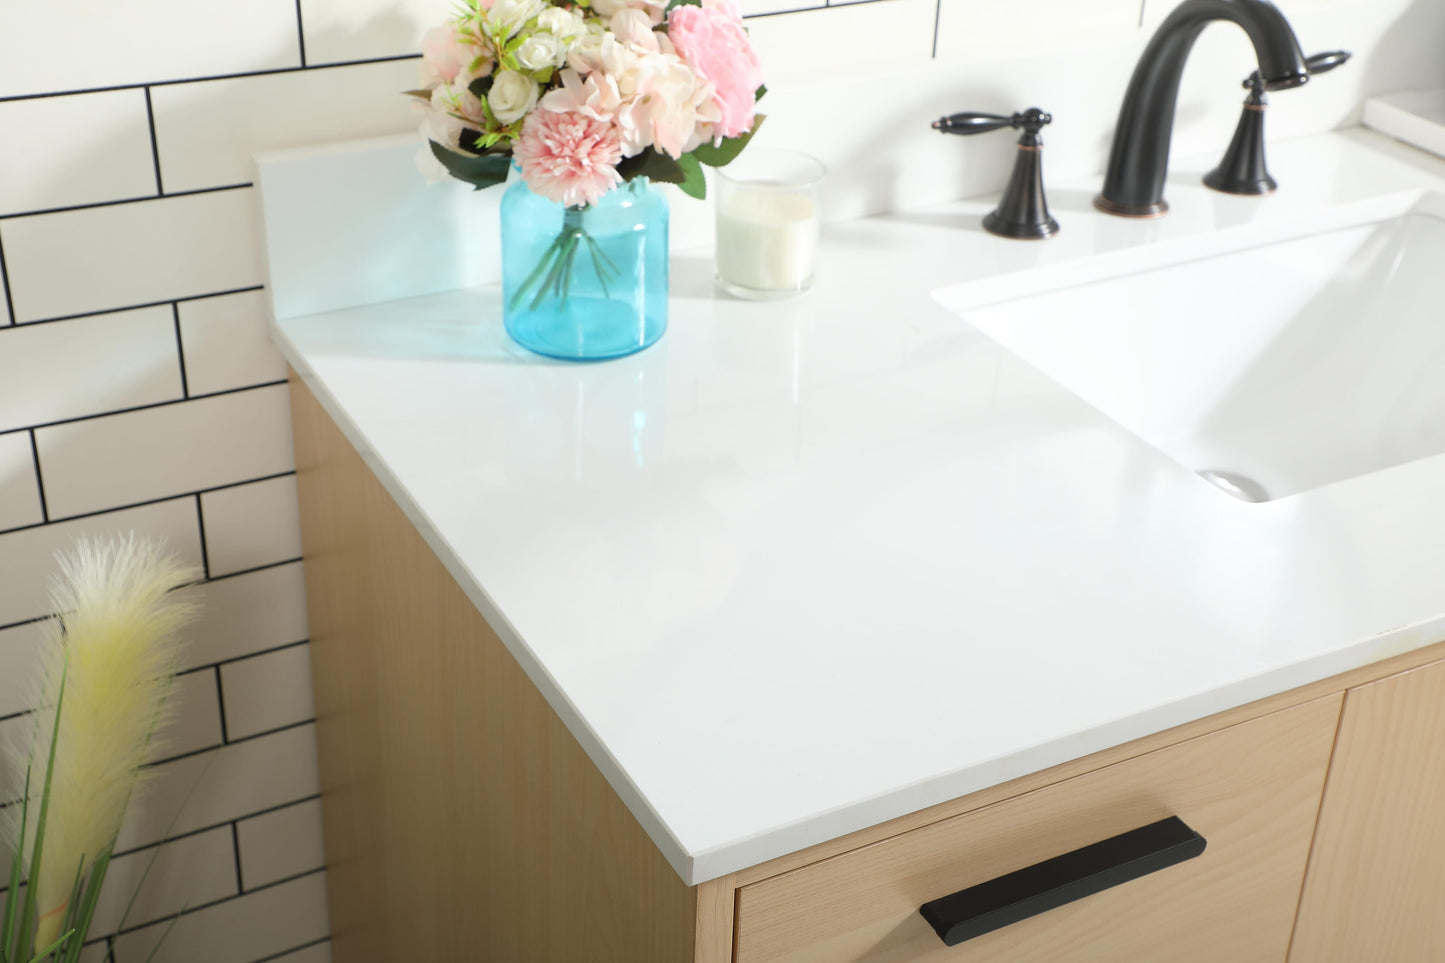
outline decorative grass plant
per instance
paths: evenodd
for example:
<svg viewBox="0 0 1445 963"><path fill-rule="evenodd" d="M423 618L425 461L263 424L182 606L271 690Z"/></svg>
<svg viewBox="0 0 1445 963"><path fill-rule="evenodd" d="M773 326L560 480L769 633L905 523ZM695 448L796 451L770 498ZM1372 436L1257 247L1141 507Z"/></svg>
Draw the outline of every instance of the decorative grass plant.
<svg viewBox="0 0 1445 963"><path fill-rule="evenodd" d="M25 774L23 799L0 814L0 832L14 850L0 924L0 963L28 963L33 960L77 962L97 903L123 817L142 780L142 767L167 716L183 626L193 617L193 605L173 591L199 576L153 543L131 536L82 542L60 560L60 572L51 591L55 618L50 619L29 749L17 762Z"/></svg>

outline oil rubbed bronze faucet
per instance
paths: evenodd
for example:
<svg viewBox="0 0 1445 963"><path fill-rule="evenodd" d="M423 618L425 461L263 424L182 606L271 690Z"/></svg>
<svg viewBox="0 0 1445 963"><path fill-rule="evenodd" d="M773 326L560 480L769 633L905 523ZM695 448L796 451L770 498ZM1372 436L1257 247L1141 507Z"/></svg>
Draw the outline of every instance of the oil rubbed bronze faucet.
<svg viewBox="0 0 1445 963"><path fill-rule="evenodd" d="M1309 81L1309 71L1294 32L1281 12L1269 0L1186 0L1165 19L1142 54L1126 92L1114 138L1103 191L1095 199L1095 206L1106 213L1131 217L1155 217L1169 210L1163 196L1178 90L1187 57L1202 30L1215 20L1230 20L1245 29L1254 47L1264 88L1272 91L1297 87Z"/></svg>

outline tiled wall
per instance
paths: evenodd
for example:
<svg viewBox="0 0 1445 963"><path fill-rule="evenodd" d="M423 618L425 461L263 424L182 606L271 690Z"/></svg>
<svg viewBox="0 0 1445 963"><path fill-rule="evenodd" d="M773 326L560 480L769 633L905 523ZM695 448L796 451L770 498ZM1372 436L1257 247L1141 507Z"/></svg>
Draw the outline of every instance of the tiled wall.
<svg viewBox="0 0 1445 963"><path fill-rule="evenodd" d="M32 667L52 555L79 534L131 530L167 538L174 550L206 570L205 611L181 677L184 712L155 763L149 801L127 821L88 959L140 963L172 914L186 910L158 961L321 963L329 957L303 583L283 365L267 338L250 154L262 150L411 130L416 124L399 92L413 84L420 33L445 15L449 0L5 0L0 3L0 688L0 737L26 727L25 680ZM1173 0L743 0L771 87L767 138L815 150L833 165L833 217L998 189L1011 157L1006 140L938 138L926 126L938 114L969 108L1007 111L1040 102L1059 118L1048 136L1050 177L1099 170L1122 84L1146 34ZM1292 98L1271 122L1280 134L1327 127L1348 119L1363 92L1445 81L1436 50L1445 42L1439 0L1282 0L1309 47L1354 46L1358 63ZM1226 66L1187 75L1178 142L1223 147L1237 109L1238 39L1222 36L1197 58ZM159 844L160 857L123 929L115 936L126 894Z"/></svg>

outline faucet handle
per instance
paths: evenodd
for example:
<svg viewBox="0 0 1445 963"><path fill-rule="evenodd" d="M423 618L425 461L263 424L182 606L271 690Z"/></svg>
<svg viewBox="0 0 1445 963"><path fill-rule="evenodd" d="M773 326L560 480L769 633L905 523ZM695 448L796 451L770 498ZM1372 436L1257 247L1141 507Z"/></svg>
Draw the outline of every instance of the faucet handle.
<svg viewBox="0 0 1445 963"><path fill-rule="evenodd" d="M1352 52L1341 50L1318 53L1307 58L1306 65L1311 75L1327 72L1346 63L1352 56Z"/></svg>
<svg viewBox="0 0 1445 963"><path fill-rule="evenodd" d="M956 113L942 118L932 124L933 129L946 133L969 135L987 132L1007 127L1022 129L1029 134L1037 134L1042 127L1052 122L1052 116L1036 107L1009 115L1004 115L975 112Z"/></svg>

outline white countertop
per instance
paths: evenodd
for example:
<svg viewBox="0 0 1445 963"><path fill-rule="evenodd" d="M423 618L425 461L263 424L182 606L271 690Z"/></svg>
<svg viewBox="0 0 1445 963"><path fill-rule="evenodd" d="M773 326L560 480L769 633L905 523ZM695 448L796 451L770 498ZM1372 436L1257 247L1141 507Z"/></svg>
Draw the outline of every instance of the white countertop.
<svg viewBox="0 0 1445 963"><path fill-rule="evenodd" d="M1050 242L1005 242L978 229L994 198L827 226L815 290L793 302L753 305L714 294L708 253L673 259L671 326L659 345L632 357L589 366L547 362L507 342L496 288L485 287L303 317L278 324L277 341L687 883L700 881L1157 731L1445 638L1445 457L1441 455L1263 504L1240 502L1216 490L989 341L940 306L930 292L959 285L954 301L1025 290L1050 272L1086 272L1151 242L1206 243L1212 232L1409 190L1445 190L1445 163L1361 129L1271 145L1280 193L1265 200L1221 196L1196 185L1212 159L1174 165L1168 193L1174 212L1157 222L1107 218L1088 206L1095 182L1050 187L1062 233Z"/></svg>

